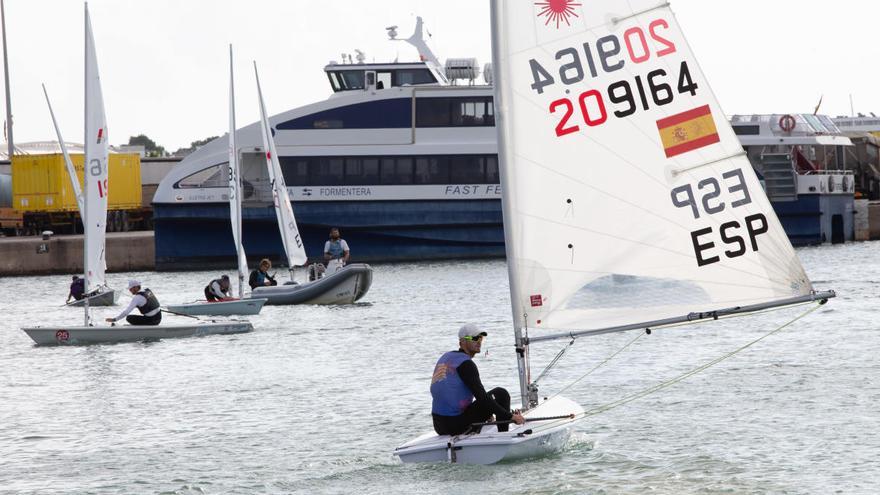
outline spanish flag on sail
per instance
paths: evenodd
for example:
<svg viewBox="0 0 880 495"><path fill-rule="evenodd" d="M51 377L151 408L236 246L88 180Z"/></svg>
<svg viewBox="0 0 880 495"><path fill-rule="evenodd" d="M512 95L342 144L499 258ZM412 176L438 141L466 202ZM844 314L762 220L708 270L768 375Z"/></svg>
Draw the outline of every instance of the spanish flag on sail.
<svg viewBox="0 0 880 495"><path fill-rule="evenodd" d="M656 121L667 159L669 158L716 143L720 140L709 105L705 105Z"/></svg>

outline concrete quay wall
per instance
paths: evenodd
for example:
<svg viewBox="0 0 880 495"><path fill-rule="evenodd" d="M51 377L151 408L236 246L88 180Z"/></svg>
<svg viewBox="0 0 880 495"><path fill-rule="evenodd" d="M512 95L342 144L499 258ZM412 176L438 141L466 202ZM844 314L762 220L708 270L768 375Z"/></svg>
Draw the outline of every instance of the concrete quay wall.
<svg viewBox="0 0 880 495"><path fill-rule="evenodd" d="M69 235L67 236L52 236L47 241L38 236L2 238L0 242L0 276L11 276L83 273L83 235ZM106 250L107 271L112 272L139 271L153 271L155 266L155 254L154 235L152 231L107 233Z"/></svg>

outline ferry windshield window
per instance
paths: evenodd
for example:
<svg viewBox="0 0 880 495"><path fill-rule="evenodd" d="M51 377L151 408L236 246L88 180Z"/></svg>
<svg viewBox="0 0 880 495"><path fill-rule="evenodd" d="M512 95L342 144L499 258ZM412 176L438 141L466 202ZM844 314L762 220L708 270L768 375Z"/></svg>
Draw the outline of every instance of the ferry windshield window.
<svg viewBox="0 0 880 495"><path fill-rule="evenodd" d="M182 179L175 184L175 188L198 188L221 187L228 187L227 177L223 174L228 168L228 163L218 164L190 175Z"/></svg>
<svg viewBox="0 0 880 495"><path fill-rule="evenodd" d="M364 89L365 85L365 77L363 71L358 70L356 71L348 71L332 72L328 74L332 85L335 92L358 89Z"/></svg>
<svg viewBox="0 0 880 495"><path fill-rule="evenodd" d="M493 101L491 97L461 97L459 98L418 98L416 107L416 127L481 126L495 126Z"/></svg>

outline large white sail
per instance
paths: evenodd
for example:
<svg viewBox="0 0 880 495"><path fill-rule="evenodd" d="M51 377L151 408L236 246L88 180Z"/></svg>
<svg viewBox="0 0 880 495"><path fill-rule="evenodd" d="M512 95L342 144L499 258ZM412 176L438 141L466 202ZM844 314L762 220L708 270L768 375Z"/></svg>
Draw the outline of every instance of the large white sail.
<svg viewBox="0 0 880 495"><path fill-rule="evenodd" d="M239 298L243 297L243 289L248 270L246 256L242 243L241 233L242 227L242 210L240 192L240 181L239 166L235 141L236 124L235 119L235 103L232 47L230 44L230 55L229 116L229 148L228 152L229 158L228 169L230 216L234 243L237 251L237 257L239 288Z"/></svg>
<svg viewBox="0 0 880 495"><path fill-rule="evenodd" d="M254 64L258 92L262 135L269 178L271 183L275 208L282 240L288 260L288 264L291 274L294 266L304 265L307 261L302 239L299 233L291 203L278 158L262 95L256 64Z"/></svg>
<svg viewBox="0 0 880 495"><path fill-rule="evenodd" d="M90 20L86 3L85 12L85 125L84 138L85 152L84 175L84 211L83 219L85 235L84 264L85 282L86 292L105 285L105 244L108 197L108 135L102 93Z"/></svg>
<svg viewBox="0 0 880 495"><path fill-rule="evenodd" d="M668 4L657 0L528 1L493 1L493 34L499 122L505 229L516 327L572 329L604 328L807 295L813 289L753 170L688 45Z"/></svg>

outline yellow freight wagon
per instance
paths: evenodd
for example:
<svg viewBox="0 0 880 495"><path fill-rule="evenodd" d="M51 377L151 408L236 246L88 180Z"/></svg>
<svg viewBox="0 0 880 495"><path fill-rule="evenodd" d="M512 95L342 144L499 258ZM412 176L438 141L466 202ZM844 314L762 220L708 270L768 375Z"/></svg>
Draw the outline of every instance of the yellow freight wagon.
<svg viewBox="0 0 880 495"><path fill-rule="evenodd" d="M78 207L62 153L35 155L15 155L12 159L12 176L13 206L15 210L25 212L78 212ZM141 208L142 202L140 159L139 154L109 154L109 187L108 210L124 210ZM84 154L70 154L82 188Z"/></svg>

